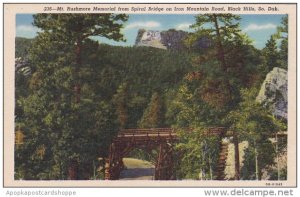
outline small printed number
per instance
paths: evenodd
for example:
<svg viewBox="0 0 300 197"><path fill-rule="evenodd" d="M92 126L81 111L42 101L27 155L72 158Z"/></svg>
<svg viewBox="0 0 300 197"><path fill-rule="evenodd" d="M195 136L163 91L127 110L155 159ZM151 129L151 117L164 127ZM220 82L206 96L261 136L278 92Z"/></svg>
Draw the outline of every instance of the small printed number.
<svg viewBox="0 0 300 197"><path fill-rule="evenodd" d="M280 183L266 183L266 186L282 186L283 184L279 182Z"/></svg>
<svg viewBox="0 0 300 197"><path fill-rule="evenodd" d="M52 11L52 7L44 7L44 11Z"/></svg>

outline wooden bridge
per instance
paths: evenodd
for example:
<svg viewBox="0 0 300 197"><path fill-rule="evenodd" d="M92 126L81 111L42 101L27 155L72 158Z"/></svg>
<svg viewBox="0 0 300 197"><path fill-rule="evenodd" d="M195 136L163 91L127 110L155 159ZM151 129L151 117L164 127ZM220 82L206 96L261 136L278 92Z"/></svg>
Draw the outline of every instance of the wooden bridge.
<svg viewBox="0 0 300 197"><path fill-rule="evenodd" d="M106 161L105 174L105 179L110 180L115 180L119 179L120 172L124 169L124 165L122 159L127 155L135 148L139 148L149 152L154 149L158 149L159 151L158 157L155 163L155 169L154 180L169 180L176 179L175 174L173 171L174 166L173 157L173 146L178 140L178 136L173 128L152 128L150 129L126 129L122 130L118 133L117 137L114 138L109 150L109 156ZM209 128L204 134L208 136L212 135L221 137L229 135L225 133L225 128L221 127L215 128ZM192 129L184 129L189 133ZM222 160L226 159L223 155ZM221 149L221 143L220 146Z"/></svg>
<svg viewBox="0 0 300 197"><path fill-rule="evenodd" d="M157 128L155 129L125 129L120 131L117 136L113 141L110 147L109 153L109 157L106 162L105 179L111 180L115 180L119 178L120 172L123 170L124 166L122 159L127 155L135 148L139 148L149 152L154 149L159 148L159 155L155 164L155 173L154 178L157 180L167 180L172 179L173 171L173 146L174 142L178 140L178 138L173 128Z"/></svg>
<svg viewBox="0 0 300 197"><path fill-rule="evenodd" d="M149 152L154 149L159 151L157 159L155 163L155 169L154 180L169 180L176 179L174 171L174 166L173 157L174 153L173 148L174 144L179 140L174 128L152 128L150 129L125 129L121 130L111 143L109 151L109 156L106 160L105 171L105 179L110 180L115 180L119 179L120 172L124 169L124 165L122 159L127 155L135 148L139 148ZM228 142L223 142L221 138L228 137L233 137L233 142L235 146L235 179L239 179L240 168L239 163L239 159L238 140L232 131L228 131L223 127L217 127L213 128L209 128L204 133L205 136L219 136L219 145L215 148L219 148L219 155L217 164L216 179L219 180L224 180L225 176L224 172L226 165L226 161L228 154ZM287 132L280 132L270 136L272 138L283 138L287 137ZM186 128L184 132L193 132L192 128Z"/></svg>

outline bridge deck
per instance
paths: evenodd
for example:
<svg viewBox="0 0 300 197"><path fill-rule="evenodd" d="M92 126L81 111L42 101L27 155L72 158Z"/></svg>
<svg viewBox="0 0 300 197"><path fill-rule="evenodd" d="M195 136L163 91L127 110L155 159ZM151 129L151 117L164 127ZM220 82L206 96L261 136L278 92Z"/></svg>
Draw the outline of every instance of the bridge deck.
<svg viewBox="0 0 300 197"><path fill-rule="evenodd" d="M136 140L143 140L147 139L150 140L154 140L159 138L164 139L178 139L178 136L175 129L173 128L152 128L148 129L124 129L120 131L115 139L115 140L119 141L124 140L130 140L134 138ZM203 134L207 136L218 136L229 137L233 136L233 132L232 131L228 131L223 127L216 127L214 128L208 128ZM276 134L279 138L280 137L288 135L284 132L280 132ZM193 131L193 129L189 128L185 128L187 129L183 129L188 133Z"/></svg>

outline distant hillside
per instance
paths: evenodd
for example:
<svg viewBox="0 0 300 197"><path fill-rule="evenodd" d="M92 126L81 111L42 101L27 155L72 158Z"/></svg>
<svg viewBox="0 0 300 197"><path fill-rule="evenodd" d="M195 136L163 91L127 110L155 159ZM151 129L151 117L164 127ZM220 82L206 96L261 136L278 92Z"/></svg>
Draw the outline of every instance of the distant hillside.
<svg viewBox="0 0 300 197"><path fill-rule="evenodd" d="M30 47L32 43L33 39L24 38L20 37L16 37L15 42L15 56L16 58L21 57L26 57L28 54Z"/></svg>
<svg viewBox="0 0 300 197"><path fill-rule="evenodd" d="M86 87L92 88L93 94L97 94L101 99L110 101L116 93L118 88L124 83L128 83L128 110L130 114L128 122L128 127L135 127L143 112L149 102L151 97L154 92L159 92L163 95L168 91L177 89L185 75L192 70L190 60L190 54L184 51L181 52L150 47L129 47L113 46L105 44L100 44L95 41L90 41L85 43L83 50L81 71L85 84L82 89L83 97ZM15 80L21 83L16 83L16 88L19 97L19 92L26 92L28 87L26 87L27 81L30 77L27 73L33 72L37 69L29 60L24 62L28 53L32 40L28 39L16 38L16 53L22 59L16 59L16 66L22 70ZM90 92L85 95L90 96Z"/></svg>

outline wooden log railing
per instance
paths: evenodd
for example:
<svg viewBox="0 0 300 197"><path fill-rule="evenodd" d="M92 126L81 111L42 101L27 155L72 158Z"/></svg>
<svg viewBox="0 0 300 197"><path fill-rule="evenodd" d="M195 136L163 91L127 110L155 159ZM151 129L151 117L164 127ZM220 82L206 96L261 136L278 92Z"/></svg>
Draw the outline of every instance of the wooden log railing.
<svg viewBox="0 0 300 197"><path fill-rule="evenodd" d="M120 131L119 132L117 137L121 137L128 136L133 135L131 136L150 135L162 135L160 136L167 135L171 135L176 136L176 129L172 128L150 128L148 129L123 129ZM228 132L225 131L227 130L223 127L215 127L213 128L207 128L209 129L202 134L207 135L232 135L230 131ZM184 131L189 132L193 132L193 129L191 128L185 128Z"/></svg>

